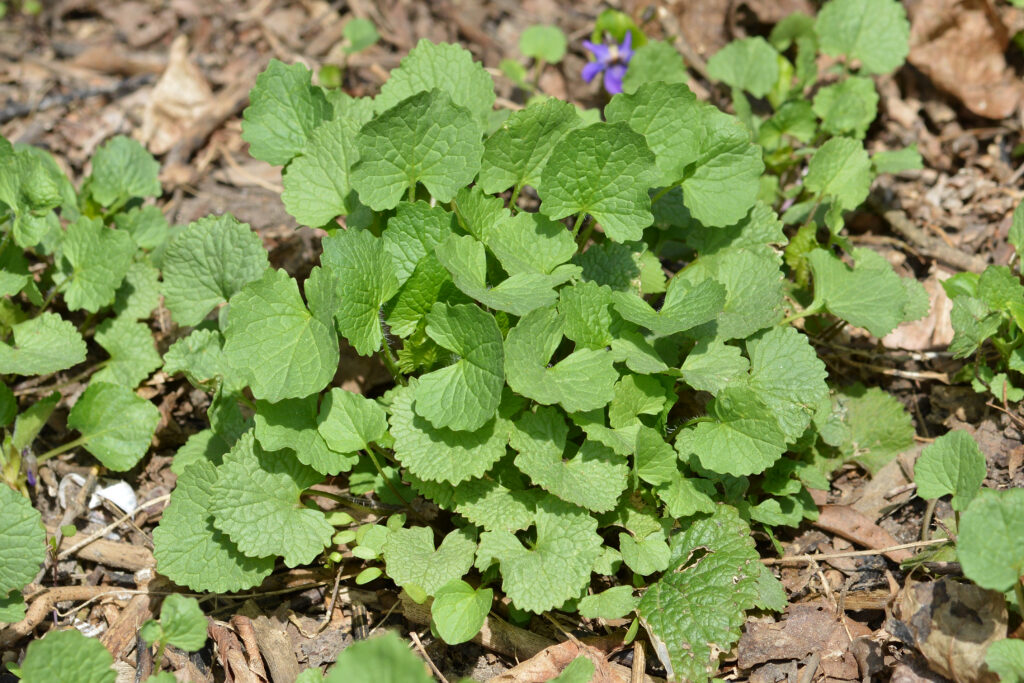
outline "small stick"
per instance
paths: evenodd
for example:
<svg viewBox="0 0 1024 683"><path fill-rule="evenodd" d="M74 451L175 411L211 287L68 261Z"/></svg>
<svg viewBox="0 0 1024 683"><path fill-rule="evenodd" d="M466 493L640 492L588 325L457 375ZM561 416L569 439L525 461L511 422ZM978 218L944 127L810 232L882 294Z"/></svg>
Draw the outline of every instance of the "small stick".
<svg viewBox="0 0 1024 683"><path fill-rule="evenodd" d="M895 551L936 545L950 542L950 539L933 539L926 541L920 541L902 544L886 548L833 553L829 554L814 554L777 558L764 558L760 561L766 565L773 565L777 564L826 561L830 559L835 559L847 557L862 557L880 555Z"/></svg>
<svg viewBox="0 0 1024 683"><path fill-rule="evenodd" d="M643 640L638 638L633 643L633 660L630 675L630 683L643 683L644 675L646 668L646 655Z"/></svg>
<svg viewBox="0 0 1024 683"><path fill-rule="evenodd" d="M95 532L86 538L67 549L62 551L57 555L57 559L61 560L65 559L80 549L101 538L114 529L142 510L167 501L170 499L170 494L166 494L142 503L132 513L126 513L121 517L105 527Z"/></svg>
<svg viewBox="0 0 1024 683"><path fill-rule="evenodd" d="M420 639L417 633L413 629L409 635L417 649L424 658L432 671L442 683L448 683L447 679L437 667L427 652Z"/></svg>

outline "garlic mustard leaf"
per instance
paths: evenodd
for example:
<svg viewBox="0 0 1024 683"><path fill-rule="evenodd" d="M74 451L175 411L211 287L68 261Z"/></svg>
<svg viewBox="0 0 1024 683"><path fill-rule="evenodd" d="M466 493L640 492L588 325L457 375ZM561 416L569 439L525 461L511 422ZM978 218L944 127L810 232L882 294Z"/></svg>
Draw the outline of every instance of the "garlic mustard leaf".
<svg viewBox="0 0 1024 683"><path fill-rule="evenodd" d="M644 248L642 244L621 244L609 241L603 243L591 245L586 251L573 257L572 262L581 267L583 279L607 286L616 291L637 291L641 272L639 254Z"/></svg>
<svg viewBox="0 0 1024 683"><path fill-rule="evenodd" d="M863 327L876 336L881 337L892 331L903 319L903 306L906 302L906 293L898 276L884 257L871 249L855 248L852 253L855 265L852 269L845 265L840 259L823 249L815 249L807 257L813 275L814 287L814 299L808 308L813 311L825 309L856 326Z"/></svg>
<svg viewBox="0 0 1024 683"><path fill-rule="evenodd" d="M771 92L779 78L778 51L762 37L758 36L731 41L708 60L707 69L711 78L723 82L733 88L747 91L756 97L763 98Z"/></svg>
<svg viewBox="0 0 1024 683"><path fill-rule="evenodd" d="M276 165L284 165L303 150L315 129L323 122L332 118L332 109L322 90L311 85L311 72L302 64L286 65L272 58L266 69L257 77L255 85L250 94L250 105L243 111L242 139L249 144L249 152L252 157Z"/></svg>
<svg viewBox="0 0 1024 683"><path fill-rule="evenodd" d="M21 668L21 679L26 683L36 683L74 681L78 683L115 683L117 675L113 667L113 658L98 638L88 638L75 628L67 630L55 630L29 644Z"/></svg>
<svg viewBox="0 0 1024 683"><path fill-rule="evenodd" d="M383 111L416 94L434 89L445 92L455 104L470 111L481 130L486 125L495 100L494 86L492 78L482 65L474 61L470 52L460 46L446 43L436 44L422 38L390 75L374 102L379 111Z"/></svg>
<svg viewBox="0 0 1024 683"><path fill-rule="evenodd" d="M331 541L333 529L321 511L303 506L299 498L301 492L323 478L316 470L299 462L290 450L267 453L256 441L252 432L246 432L224 458L223 464L217 468L217 478L212 487L211 509L216 527L227 534L243 553L251 557L265 557L271 555L283 555L285 564L290 567L311 562Z"/></svg>
<svg viewBox="0 0 1024 683"><path fill-rule="evenodd" d="M668 84L687 83L690 77L684 59L673 46L665 41L651 40L635 50L622 84L624 92L630 94L635 93L639 87L649 82L663 82Z"/></svg>
<svg viewBox="0 0 1024 683"><path fill-rule="evenodd" d="M952 494L951 504L954 510L963 511L979 492L986 475L986 460L974 439L966 431L954 430L940 437L924 448L914 467L914 480L917 485L917 493L921 498L930 499Z"/></svg>
<svg viewBox="0 0 1024 683"><path fill-rule="evenodd" d="M196 599L191 597L186 597L176 593L172 593L165 598L161 606L160 618L159 622L162 633L161 641L188 652L195 652L201 649L207 640L208 622Z"/></svg>
<svg viewBox="0 0 1024 683"><path fill-rule="evenodd" d="M531 99L527 107L511 114L498 130L486 140L479 181L484 192L491 194L503 192L509 188L530 185L535 187L539 184L542 172L555 146L567 132L583 125L574 105L554 98Z"/></svg>
<svg viewBox="0 0 1024 683"><path fill-rule="evenodd" d="M100 220L83 217L68 226L62 246L64 258L71 264L72 270L64 290L64 297L69 309L74 310L84 309L92 313L113 303L117 289L126 276L136 249L133 241L127 233L106 228Z"/></svg>
<svg viewBox="0 0 1024 683"><path fill-rule="evenodd" d="M914 429L910 416L902 404L895 397L876 387L865 389L855 384L836 397L845 422L849 427L848 440L841 444L840 449L846 457L852 459L873 474L903 451L913 445Z"/></svg>
<svg viewBox="0 0 1024 683"><path fill-rule="evenodd" d="M387 432L387 415L378 402L361 395L336 387L325 394L320 407L317 429L328 447L339 453L353 453L367 448L369 443L381 440Z"/></svg>
<svg viewBox="0 0 1024 683"><path fill-rule="evenodd" d="M379 315L380 307L398 291L398 281L395 274L395 266L381 239L369 232L349 229L324 238L321 261L326 273L332 277L341 304L334 314L338 334L348 340L360 355L367 356L380 350L383 337Z"/></svg>
<svg viewBox="0 0 1024 683"><path fill-rule="evenodd" d="M675 403L675 393L656 378L640 375L626 375L615 384L613 398L609 405L608 413L609 423L612 428L624 427L635 422L640 415L657 415L663 412L667 403Z"/></svg>
<svg viewBox="0 0 1024 683"><path fill-rule="evenodd" d="M859 60L863 71L869 74L886 74L902 65L909 51L908 43L910 28L903 5L893 0L833 0L823 6L817 17L815 28L821 51L831 56L844 56L849 60Z"/></svg>
<svg viewBox="0 0 1024 683"><path fill-rule="evenodd" d="M537 500L544 495L542 491L535 489L510 489L492 479L472 479L460 483L453 493L454 510L473 523L487 530L502 530L513 532L528 528L534 519L534 511Z"/></svg>
<svg viewBox="0 0 1024 683"><path fill-rule="evenodd" d="M117 316L136 320L149 318L152 312L160 303L161 288L159 271L148 263L139 261L131 264L120 286L115 294L113 310Z"/></svg>
<svg viewBox="0 0 1024 683"><path fill-rule="evenodd" d="M549 368L548 364L562 340L562 322L550 307L537 309L525 315L507 335L505 341L505 367L506 381L513 390L544 405L559 404L569 412L585 411L605 406L614 397L614 385L618 378L610 351L584 348L576 350Z"/></svg>
<svg viewBox="0 0 1024 683"><path fill-rule="evenodd" d="M665 336L690 329L713 320L722 312L726 299L726 287L711 278L694 284L684 278L673 277L669 284L660 310L654 310L643 298L627 292L615 292L612 297L615 309L624 319L646 328L656 335Z"/></svg>
<svg viewBox="0 0 1024 683"><path fill-rule="evenodd" d="M176 583L197 591L230 592L247 589L257 585L273 571L275 556L254 558L244 555L228 537L214 526L211 508L214 495L213 487L217 479L217 470L212 462L198 461L187 466L179 474L169 505L164 511L159 525L153 532L154 551L158 571Z"/></svg>
<svg viewBox="0 0 1024 683"><path fill-rule="evenodd" d="M196 326L212 310L229 299L246 285L258 279L268 268L267 254L257 234L246 224L240 222L228 213L218 216L208 216L192 223L172 240L167 248L163 261L163 291L166 305L179 325Z"/></svg>
<svg viewBox="0 0 1024 683"><path fill-rule="evenodd" d="M479 632L485 622L493 601L493 590L489 588L476 589L460 579L448 583L437 590L431 608L431 625L449 646L470 640Z"/></svg>
<svg viewBox="0 0 1024 683"><path fill-rule="evenodd" d="M1019 681L1024 680L1024 642L1012 639L1006 639L991 643L985 653L985 663L988 669L996 673L1002 681Z"/></svg>
<svg viewBox="0 0 1024 683"><path fill-rule="evenodd" d="M725 387L708 406L711 420L702 422L680 432L676 440L676 448L684 460L694 453L703 467L716 473L742 476L760 473L769 467L782 456L786 446L786 436L772 410L753 389L741 387Z"/></svg>
<svg viewBox="0 0 1024 683"><path fill-rule="evenodd" d="M633 594L633 587L624 585L611 587L600 593L589 595L579 601L578 605L581 616L590 619L618 619L629 615L636 607L639 601Z"/></svg>
<svg viewBox="0 0 1024 683"><path fill-rule="evenodd" d="M20 591L24 586L32 581L42 565L46 555L46 533L39 513L27 498L5 484L0 486L0 538L4 539L4 552L0 554L0 596L4 596L13 591Z"/></svg>
<svg viewBox="0 0 1024 683"><path fill-rule="evenodd" d="M384 635L353 643L339 654L336 662L324 679L324 683L351 683L355 681L373 681L377 683L432 683L433 679L428 673L426 666L422 660L409 650L406 642L394 632L388 631Z"/></svg>
<svg viewBox="0 0 1024 683"><path fill-rule="evenodd" d="M450 582L461 578L472 568L477 544L475 531L470 527L452 530L435 550L434 531L427 525L391 531L383 547L383 556L386 566L386 574L399 586L414 585L432 597L439 589Z"/></svg>
<svg viewBox="0 0 1024 683"><path fill-rule="evenodd" d="M459 431L433 427L428 420L418 415L414 409L419 383L412 379L408 386L395 389L391 395L390 417L391 435L395 438L394 451L397 458L413 475L428 481L446 481L457 484L467 479L482 476L505 452L511 426L503 418L497 417L475 431Z"/></svg>
<svg viewBox="0 0 1024 683"><path fill-rule="evenodd" d="M992 265L986 268L978 280L977 297L993 310L1013 312L1015 308L1024 307L1024 285L1021 285L1019 277L1007 266Z"/></svg>
<svg viewBox="0 0 1024 683"><path fill-rule="evenodd" d="M27 605L20 590L15 590L6 595L0 595L0 624L9 624L16 623L24 619L27 609Z"/></svg>
<svg viewBox="0 0 1024 683"><path fill-rule="evenodd" d="M256 438L265 451L294 450L298 460L325 475L333 475L350 470L357 458L348 451L340 452L330 448L318 430L318 396L314 394L308 397L296 399L285 399L276 403L258 401L254 425Z"/></svg>
<svg viewBox="0 0 1024 683"><path fill-rule="evenodd" d="M193 385L198 387L209 384L218 378L230 374L230 369L226 365L222 354L223 338L217 330L197 328L188 335L174 342L164 355L163 371L169 375L183 373Z"/></svg>
<svg viewBox="0 0 1024 683"><path fill-rule="evenodd" d="M811 192L823 197L833 197L841 209L847 210L857 208L867 197L873 177L870 160L861 142L850 138L836 137L827 141L816 151L808 164L808 170L805 180L805 186Z"/></svg>
<svg viewBox="0 0 1024 683"><path fill-rule="evenodd" d="M1002 592L1009 590L1024 574L1024 547L1018 541L1024 534L1024 489L1015 488L996 491L989 489L981 490L962 515L957 542L957 555L965 576L981 587Z"/></svg>
<svg viewBox="0 0 1024 683"><path fill-rule="evenodd" d="M311 314L303 302L296 282L282 270L268 269L261 278L248 284L231 298L224 334L223 356L232 371L248 385L256 398L274 402L286 398L304 397L321 390L330 382L336 372L340 354L335 330Z"/></svg>
<svg viewBox="0 0 1024 683"><path fill-rule="evenodd" d="M503 590L517 608L538 613L560 606L568 600L579 597L588 584L593 565L601 553L602 539L596 532L597 522L591 515L573 505L550 496L538 501L535 514L536 542L529 548L524 547L516 536L506 531L486 531L481 534L476 565L481 571L496 561L500 564Z"/></svg>
<svg viewBox="0 0 1024 683"><path fill-rule="evenodd" d="M603 445L588 441L570 458L563 459L569 427L557 408L541 406L534 412L526 412L515 421L510 444L518 453L515 459L515 465L535 483L563 500L597 512L603 512L614 508L618 498L627 485L628 468L625 459Z"/></svg>
<svg viewBox="0 0 1024 683"><path fill-rule="evenodd" d="M154 345L153 335L147 325L125 318L114 318L103 322L96 330L95 340L111 356L104 367L92 377L92 381L119 384L133 389L161 365L161 359Z"/></svg>
<svg viewBox="0 0 1024 683"><path fill-rule="evenodd" d="M286 209L300 224L315 227L326 225L339 216L351 213L357 208L358 203L352 191L349 175L351 167L359 159L355 140L359 129L355 121L347 118L338 118L319 125L311 134L301 153L288 164L282 176L283 191L281 197Z"/></svg>
<svg viewBox="0 0 1024 683"><path fill-rule="evenodd" d="M127 212L114 214L114 222L118 230L126 231L138 247L147 250L153 250L163 245L168 238L169 228L168 220L158 206L150 205L141 207L134 207Z"/></svg>
<svg viewBox="0 0 1024 683"><path fill-rule="evenodd" d="M400 288L397 295L392 298L385 307L385 321L391 329L391 333L406 339L417 332L425 316L438 301L445 301L451 303L462 301L470 302L472 300L456 288L449 273L432 252L422 258L411 275Z"/></svg>
<svg viewBox="0 0 1024 683"><path fill-rule="evenodd" d="M868 78L853 76L831 85L821 88L814 97L813 104L814 113L822 120L822 130L833 135L849 134L858 139L863 139L868 128L877 115L879 97L873 81Z"/></svg>
<svg viewBox="0 0 1024 683"><path fill-rule="evenodd" d="M689 517L698 513L711 513L715 511L717 493L712 483L708 479L684 477L681 473L675 472L668 483L659 486L656 491L659 498L665 505L666 510L671 517L676 518Z"/></svg>
<svg viewBox="0 0 1024 683"><path fill-rule="evenodd" d="M360 201L377 211L394 208L403 196L421 182L437 201L450 202L457 191L470 183L479 171L483 148L481 128L469 110L454 103L447 93L435 88L404 99L366 124L356 137L360 161L351 170L351 184L358 192Z"/></svg>
<svg viewBox="0 0 1024 683"><path fill-rule="evenodd" d="M676 451L662 437L659 431L641 424L638 429L635 441L635 455L634 462L636 475L642 480L656 486L670 483L678 477L677 456Z"/></svg>
<svg viewBox="0 0 1024 683"><path fill-rule="evenodd" d="M80 397L68 415L68 426L79 431L86 440L83 447L98 459L106 467L115 471L124 471L130 469L145 455L160 418L160 413L156 406L137 395L129 388L118 385L93 381Z"/></svg>
<svg viewBox="0 0 1024 683"><path fill-rule="evenodd" d="M954 330L954 336L949 346L949 350L955 358L964 358L971 355L976 350L988 339L998 332L1002 319L999 313L991 310L984 302L975 297L967 295L960 295L953 298L953 306L950 317Z"/></svg>
<svg viewBox="0 0 1024 683"><path fill-rule="evenodd" d="M829 390L825 381L827 374L825 366L806 337L792 326L769 328L748 339L746 343L747 353L750 359L749 386L755 390L759 398L772 409L788 442L793 443L804 433L820 403L828 398Z"/></svg>
<svg viewBox="0 0 1024 683"><path fill-rule="evenodd" d="M680 368L680 374L683 381L696 390L705 391L716 394L726 386L746 376L750 365L748 359L743 357L739 347L725 344L721 342L702 340L687 356Z"/></svg>
<svg viewBox="0 0 1024 683"><path fill-rule="evenodd" d="M618 537L619 547L623 561L636 574L647 576L665 570L670 562L670 550L665 531L660 528L648 534L632 536L626 533L620 533Z"/></svg>
<svg viewBox="0 0 1024 683"><path fill-rule="evenodd" d="M558 314L564 321L564 335L582 347L598 349L608 346L613 342L612 290L607 286L598 284L592 281L581 281L569 286L563 287L559 292Z"/></svg>
<svg viewBox="0 0 1024 683"><path fill-rule="evenodd" d="M598 123L568 132L555 146L543 170L537 191L542 202L539 210L554 221L580 212L590 214L612 241L621 242L640 239L644 229L653 223L648 192L654 173L655 158L643 137L624 123Z"/></svg>
<svg viewBox="0 0 1024 683"><path fill-rule="evenodd" d="M504 356L502 334L493 316L474 305L449 306L438 303L426 316L426 334L442 347L457 355L458 359L454 364L420 376L415 410L435 427L461 431L473 431L480 428L496 415L504 385Z"/></svg>
<svg viewBox="0 0 1024 683"><path fill-rule="evenodd" d="M385 251L390 255L394 264L395 275L400 285L404 284L411 276L425 256L434 254L435 248L453 233L456 223L456 216L440 206L432 207L424 201L402 202L397 206L395 213L388 221L382 236Z"/></svg>
<svg viewBox="0 0 1024 683"><path fill-rule="evenodd" d="M0 374L43 375L72 367L84 361L86 356L86 344L73 324L54 313L44 312L35 317L12 326L13 344L0 343Z"/></svg>
<svg viewBox="0 0 1024 683"><path fill-rule="evenodd" d="M748 527L734 508L720 505L712 516L692 523L687 530L672 539L670 565L662 578L650 586L638 604L637 611L670 680L706 681L717 671L719 654L729 651L739 638L746 610L753 608L759 598L758 582L761 571L759 557Z"/></svg>
<svg viewBox="0 0 1024 683"><path fill-rule="evenodd" d="M130 199L158 196L161 192L161 186L158 178L159 164L147 150L136 140L120 135L113 138L97 149L92 158L92 171L88 181L89 193L101 205L107 208L116 204L122 205Z"/></svg>

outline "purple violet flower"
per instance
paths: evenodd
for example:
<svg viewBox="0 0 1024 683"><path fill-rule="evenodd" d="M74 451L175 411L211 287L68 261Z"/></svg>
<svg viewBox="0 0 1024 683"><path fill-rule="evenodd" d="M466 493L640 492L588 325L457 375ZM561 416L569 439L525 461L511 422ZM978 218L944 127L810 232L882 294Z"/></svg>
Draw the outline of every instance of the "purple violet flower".
<svg viewBox="0 0 1024 683"><path fill-rule="evenodd" d="M623 92L622 83L628 64L634 53L631 48L632 38L632 32L627 32L622 43L609 45L591 43L590 41L583 41L583 47L594 55L595 61L587 62L582 71L582 78L589 83L599 74L604 72L604 88L609 94L613 95Z"/></svg>

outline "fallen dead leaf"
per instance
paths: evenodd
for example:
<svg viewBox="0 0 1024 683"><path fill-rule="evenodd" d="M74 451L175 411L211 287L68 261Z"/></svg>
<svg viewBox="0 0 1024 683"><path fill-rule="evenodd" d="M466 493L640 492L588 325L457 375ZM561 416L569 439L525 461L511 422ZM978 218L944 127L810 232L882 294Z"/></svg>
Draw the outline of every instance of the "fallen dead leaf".
<svg viewBox="0 0 1024 683"><path fill-rule="evenodd" d="M933 582L908 583L901 592L898 602L898 615L902 625L913 637L914 643L934 671L958 681L969 683L987 683L997 681L998 677L984 667L985 654L990 643L1007 637L1007 615L1006 602L1002 593L983 589L972 584L959 583L948 578Z"/></svg>
<svg viewBox="0 0 1024 683"><path fill-rule="evenodd" d="M898 541L891 534L865 515L852 507L840 505L826 505L820 507L819 517L814 526L842 537L868 548L882 549L898 545ZM908 559L912 554L909 550L903 549L884 553L888 558L898 563Z"/></svg>
<svg viewBox="0 0 1024 683"><path fill-rule="evenodd" d="M585 656L593 662L595 670L590 683L620 683L623 679L612 670L602 652L594 648L571 641L566 641L544 649L533 657L500 675L490 679L487 683L542 683L557 677L572 661L581 656Z"/></svg>
<svg viewBox="0 0 1024 683"><path fill-rule="evenodd" d="M919 0L909 6L911 22L909 62L923 72L939 87L955 96L973 113L991 119L1005 118L1016 110L1024 93L1024 86L1006 61L1005 54L1011 35L990 0Z"/></svg>
<svg viewBox="0 0 1024 683"><path fill-rule="evenodd" d="M163 154L170 150L189 130L193 124L205 115L213 100L212 89L199 68L188 58L188 38L180 34L173 42L167 67L155 86L146 108L140 133L143 142L153 154Z"/></svg>
<svg viewBox="0 0 1024 683"><path fill-rule="evenodd" d="M922 319L902 324L881 340L885 348L912 350L946 349L951 341L954 333L950 317L952 309L952 301L941 286L941 282L951 276L952 272L933 265L928 276L922 283L929 296L929 313Z"/></svg>

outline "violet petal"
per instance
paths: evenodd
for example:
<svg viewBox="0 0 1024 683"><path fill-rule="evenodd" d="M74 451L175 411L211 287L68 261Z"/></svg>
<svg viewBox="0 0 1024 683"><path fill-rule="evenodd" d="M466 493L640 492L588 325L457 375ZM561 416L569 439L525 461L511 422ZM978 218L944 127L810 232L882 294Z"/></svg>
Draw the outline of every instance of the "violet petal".
<svg viewBox="0 0 1024 683"><path fill-rule="evenodd" d="M613 95L621 93L623 90L622 84L627 68L625 65L619 64L611 66L606 70L604 80L604 85L607 92Z"/></svg>
<svg viewBox="0 0 1024 683"><path fill-rule="evenodd" d="M582 78L588 83L592 82L594 78L604 70L604 64L598 61L593 61L587 63L582 70Z"/></svg>

